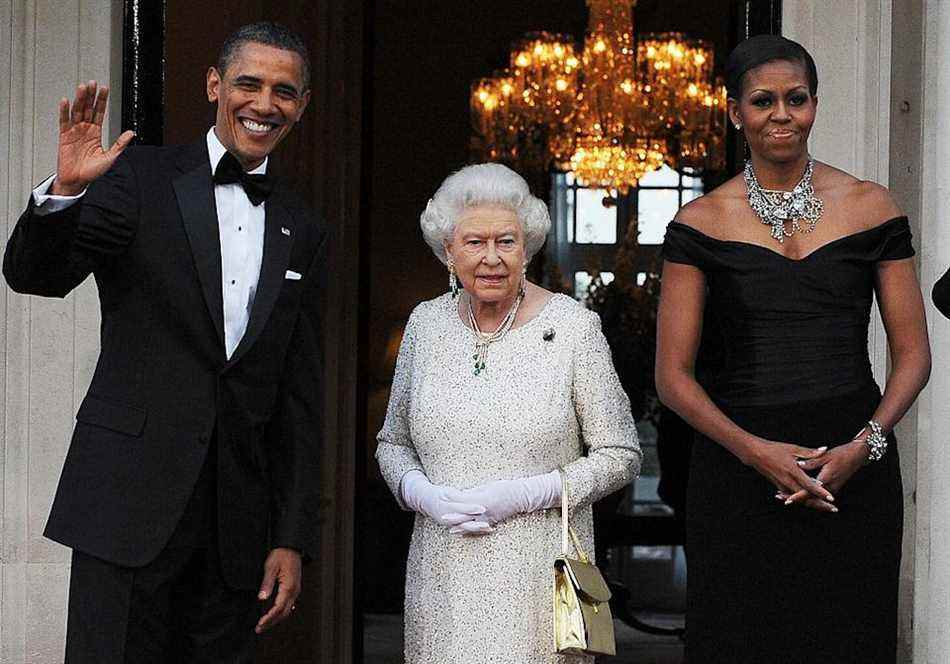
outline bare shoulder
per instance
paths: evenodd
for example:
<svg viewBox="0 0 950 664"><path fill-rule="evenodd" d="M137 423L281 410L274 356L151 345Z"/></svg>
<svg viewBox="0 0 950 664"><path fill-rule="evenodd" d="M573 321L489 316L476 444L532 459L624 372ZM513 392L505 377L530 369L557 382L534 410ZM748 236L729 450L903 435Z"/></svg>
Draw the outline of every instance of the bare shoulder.
<svg viewBox="0 0 950 664"><path fill-rule="evenodd" d="M887 187L872 181L862 180L841 170L822 163L819 169L816 165L816 187L820 196L826 199L826 203L841 210L859 226L864 229L870 229L904 214Z"/></svg>
<svg viewBox="0 0 950 664"><path fill-rule="evenodd" d="M713 199L713 193L708 193L687 203L677 211L673 221L702 231L710 222L715 217L718 210L717 202Z"/></svg>
<svg viewBox="0 0 950 664"><path fill-rule="evenodd" d="M856 209L860 210L864 218L868 219L870 226L876 226L903 215L903 211L894 199L887 187L871 181L860 181L855 187L854 197Z"/></svg>
<svg viewBox="0 0 950 664"><path fill-rule="evenodd" d="M729 180L715 189L681 207L674 218L676 222L690 227L712 237L719 237L722 233L723 221L731 218L746 206L745 186L740 175Z"/></svg>

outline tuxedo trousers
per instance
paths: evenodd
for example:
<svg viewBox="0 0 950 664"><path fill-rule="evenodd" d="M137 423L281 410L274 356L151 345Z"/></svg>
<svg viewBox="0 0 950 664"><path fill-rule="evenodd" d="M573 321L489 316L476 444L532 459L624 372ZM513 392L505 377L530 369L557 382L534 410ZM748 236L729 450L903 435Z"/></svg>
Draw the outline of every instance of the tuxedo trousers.
<svg viewBox="0 0 950 664"><path fill-rule="evenodd" d="M155 560L145 566L132 568L116 565L75 550L73 554L69 596L65 664L240 664L252 662L255 642L254 627L262 612L254 591L231 589L222 578L217 541L216 494L216 444L213 437L206 460L186 509L167 545Z"/></svg>

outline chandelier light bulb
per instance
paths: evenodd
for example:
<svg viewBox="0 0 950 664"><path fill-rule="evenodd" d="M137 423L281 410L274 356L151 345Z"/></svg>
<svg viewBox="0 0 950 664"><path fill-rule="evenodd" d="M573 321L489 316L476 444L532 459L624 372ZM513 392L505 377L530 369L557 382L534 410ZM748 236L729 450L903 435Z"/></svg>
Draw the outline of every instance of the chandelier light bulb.
<svg viewBox="0 0 950 664"><path fill-rule="evenodd" d="M510 161L517 167L542 171L552 166L573 171L586 185L625 191L647 173L666 164L673 168L722 168L726 121L725 87L713 77L713 51L710 44L678 33L644 34L634 41L632 0L586 0L590 13L583 51L577 51L573 37L540 32L528 34L511 48L510 69L473 84L470 106L475 137L473 147L480 155Z"/></svg>

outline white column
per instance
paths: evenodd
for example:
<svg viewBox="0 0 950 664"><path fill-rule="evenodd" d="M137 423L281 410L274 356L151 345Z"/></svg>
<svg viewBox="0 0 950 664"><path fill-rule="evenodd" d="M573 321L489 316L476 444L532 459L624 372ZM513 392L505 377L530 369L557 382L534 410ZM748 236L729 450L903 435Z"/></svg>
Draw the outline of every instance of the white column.
<svg viewBox="0 0 950 664"><path fill-rule="evenodd" d="M35 664L62 661L70 551L41 537L73 425L73 416L91 377L98 349L98 302L91 279L64 301L20 296L0 286L0 355L0 434L0 662L7 664ZM1 238L4 246L33 185L55 169L58 99L72 96L77 82L93 78L113 84L113 126L119 126L114 113L118 110L121 39L121 2L117 0L0 0L0 211Z"/></svg>
<svg viewBox="0 0 950 664"><path fill-rule="evenodd" d="M920 401L918 426L919 438L918 457L916 584L915 611L915 662L935 664L950 661L950 452L950 323L929 304L930 287L950 265L950 183L950 25L950 3L923 1L924 61L923 127L921 141L921 276L927 301L934 363L929 388Z"/></svg>
<svg viewBox="0 0 950 664"><path fill-rule="evenodd" d="M907 177L894 177L890 162L892 125L892 55L901 63L908 46L902 40L920 39L919 32L895 33L892 53L892 12L906 13L913 0L863 0L837 0L833 2L814 2L810 0L784 0L783 5L783 35L800 42L814 57L819 72L818 116L810 141L811 152L816 158L864 179L905 188ZM920 584L915 582L915 564L920 558L915 528L920 520L915 499L918 469L927 467L917 457L917 406L908 413L897 432L902 463L905 514L899 616L898 662L925 661L913 658L915 631L915 593L920 593ZM876 380L881 386L885 384L887 366L887 343L882 323L875 307L869 332L870 355ZM896 198L905 204L916 237L915 246L925 249L927 240L922 234L916 201L917 190L893 191ZM900 117L897 122L907 124L908 118ZM915 137L914 152L919 146L919 137ZM895 154L907 157L900 149ZM950 657L933 661L950 661Z"/></svg>

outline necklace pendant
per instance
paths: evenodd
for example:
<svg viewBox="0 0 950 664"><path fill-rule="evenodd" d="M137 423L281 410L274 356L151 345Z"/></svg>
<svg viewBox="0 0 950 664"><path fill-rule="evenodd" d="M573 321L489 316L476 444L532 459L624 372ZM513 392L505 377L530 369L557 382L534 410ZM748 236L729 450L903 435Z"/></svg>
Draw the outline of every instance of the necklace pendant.
<svg viewBox="0 0 950 664"><path fill-rule="evenodd" d="M519 307L524 295L519 293L508 313L494 332L489 333L480 331L470 298L469 303L469 316L472 332L475 338L475 347L472 357L474 361L473 368L473 374L477 376L486 371L486 359L489 346L503 338L510 329L515 319Z"/></svg>
<svg viewBox="0 0 950 664"><path fill-rule="evenodd" d="M812 181L814 160L809 157L804 173L801 179L791 191L769 190L763 189L757 180L751 161L746 162L744 173L749 205L763 223L771 227L770 236L782 244L785 237L791 237L796 233L808 233L814 230L822 215L823 203L815 193ZM791 230L787 230L786 224L791 224Z"/></svg>
<svg viewBox="0 0 950 664"><path fill-rule="evenodd" d="M784 242L785 233L784 224L781 222L777 223L773 223L771 229L771 236L775 239L781 244Z"/></svg>

